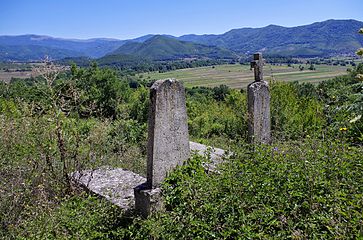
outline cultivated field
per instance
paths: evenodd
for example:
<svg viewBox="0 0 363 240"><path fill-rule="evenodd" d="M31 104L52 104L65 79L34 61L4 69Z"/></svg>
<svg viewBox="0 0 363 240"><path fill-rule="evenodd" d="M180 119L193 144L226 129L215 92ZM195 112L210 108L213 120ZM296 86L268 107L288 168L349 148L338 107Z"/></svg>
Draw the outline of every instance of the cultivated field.
<svg viewBox="0 0 363 240"><path fill-rule="evenodd" d="M13 78L18 78L22 79L29 78L32 76L32 71L12 71L8 72L3 70L0 70L0 81L9 82Z"/></svg>
<svg viewBox="0 0 363 240"><path fill-rule="evenodd" d="M45 64L41 62L37 63L1 63L0 61L0 82L5 82L7 83L11 81L11 79L24 79L38 76L40 74L39 72L45 65ZM52 70L53 71L60 71L69 70L69 67L65 67L58 65L52 65L54 66Z"/></svg>
<svg viewBox="0 0 363 240"><path fill-rule="evenodd" d="M253 81L253 71L251 71L249 66L245 65L236 64L234 65L223 65L186 69L177 70L163 73L154 72L141 74L145 78L155 80L169 78L175 78L184 82L185 87L202 86L212 87L224 84L233 88L246 88L249 83ZM346 74L347 66L318 65L315 65L316 70L307 70L299 71L299 65L293 65L291 68L286 65L280 66L265 65L264 68L264 77L267 82L273 79L276 81L294 81L316 83L338 76ZM310 66L303 64L304 68L306 69Z"/></svg>
<svg viewBox="0 0 363 240"><path fill-rule="evenodd" d="M26 78L30 78L32 74L32 66L36 64L24 63L14 63L0 62L0 81L9 82L13 78L19 78L23 79Z"/></svg>

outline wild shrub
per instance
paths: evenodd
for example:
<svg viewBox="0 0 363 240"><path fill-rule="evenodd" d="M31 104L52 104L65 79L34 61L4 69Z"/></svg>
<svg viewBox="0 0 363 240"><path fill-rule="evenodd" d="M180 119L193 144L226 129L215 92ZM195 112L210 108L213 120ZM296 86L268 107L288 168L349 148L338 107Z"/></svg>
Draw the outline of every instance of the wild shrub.
<svg viewBox="0 0 363 240"><path fill-rule="evenodd" d="M292 83L274 83L271 87L271 120L273 135L275 139L298 139L310 135L320 135L322 130L326 125L326 121L323 110L323 103L316 98L308 97L310 91L316 91L312 89L308 92L304 90L305 93L299 92L299 86Z"/></svg>
<svg viewBox="0 0 363 240"><path fill-rule="evenodd" d="M331 80L325 81L318 85L319 96L325 103L324 113L329 123L330 130L333 136L338 137L342 137L343 136L353 143L362 145L363 141L363 81L356 77L360 74L363 74L363 64L359 64L351 73L349 76L337 77Z"/></svg>
<svg viewBox="0 0 363 240"><path fill-rule="evenodd" d="M236 90L230 90L230 93L225 96L223 100L217 101L211 96L198 94L193 96L187 100L188 120L189 131L192 136L198 139L207 138L211 138L219 136L224 136L233 139L238 139L245 136L247 127L246 120L246 97L240 92Z"/></svg>
<svg viewBox="0 0 363 240"><path fill-rule="evenodd" d="M363 157L361 148L355 148L341 142L313 140L307 140L268 147L264 146L249 150L247 146L237 149L236 155L231 161L220 167L220 174L206 174L201 164L204 160L199 157L195 157L185 166L178 169L165 181L164 187L167 212L159 213L142 222L135 222L131 230L133 239L143 239L147 238L160 239L274 239L319 239L342 238L359 238L363 236L362 199L362 193L363 179L361 174Z"/></svg>

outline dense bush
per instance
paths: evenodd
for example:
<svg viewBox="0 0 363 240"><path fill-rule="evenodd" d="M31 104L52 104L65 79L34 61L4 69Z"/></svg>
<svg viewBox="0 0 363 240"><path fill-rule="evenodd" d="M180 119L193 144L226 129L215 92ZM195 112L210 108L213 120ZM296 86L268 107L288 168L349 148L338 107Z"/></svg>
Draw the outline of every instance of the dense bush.
<svg viewBox="0 0 363 240"><path fill-rule="evenodd" d="M231 160L220 166L217 173L206 173L202 165L207 159L195 155L188 163L174 171L163 184L166 211L157 213L145 221L136 217L132 220L109 206L102 201L91 198L75 198L65 201L59 209L55 209L49 216L41 216L24 228L22 236L45 236L49 238L66 238L74 236L83 238L100 239L116 238L125 239L274 239L332 239L359 238L363 236L362 199L363 178L361 174L363 157L362 148L351 147L343 142L307 139L303 141L252 148L246 145L236 146L235 155Z"/></svg>
<svg viewBox="0 0 363 240"><path fill-rule="evenodd" d="M246 96L235 90L231 90L229 94L224 97L226 98L222 101L215 100L212 95L207 95L207 96L199 94L194 96L187 100L189 131L192 136L198 138L210 138L214 136L220 136L222 135L234 139L240 138L240 137L245 135L246 126L244 116L246 112L245 110L246 106Z"/></svg>
<svg viewBox="0 0 363 240"><path fill-rule="evenodd" d="M289 84L283 83L274 83L271 87L271 116L272 130L274 133L274 137L280 139L298 139L307 135L317 135L321 134L321 130L325 127L325 118L323 112L323 103L312 97L306 96L307 93L301 93L303 92L302 88L307 89L304 85ZM315 92L314 88L310 91Z"/></svg>
<svg viewBox="0 0 363 240"><path fill-rule="evenodd" d="M120 234L114 233L117 228L133 220L119 217L122 216L122 211L116 206L105 200L100 200L99 198L83 194L64 199L63 199L59 207L50 213L45 211L40 213L33 221L24 223L17 228L16 232L21 239L90 239L109 239L115 236L122 238Z"/></svg>
<svg viewBox="0 0 363 240"><path fill-rule="evenodd" d="M202 166L200 157L195 157L185 166L178 169L164 183L165 199L168 211L164 213L158 213L146 221L134 223L130 235L134 239L143 239L147 236L157 239L234 239L238 238L249 239L300 239L359 238L363 236L362 197L363 178L361 174L363 157L362 148L355 148L343 143L312 140L276 145L271 147L261 147L250 151L248 146L238 148L235 156L231 161L220 167L220 174L206 174Z"/></svg>
<svg viewBox="0 0 363 240"><path fill-rule="evenodd" d="M192 136L198 138L210 138L218 136L224 136L230 139L247 139L247 97L246 93L241 91L221 87L212 89L199 88L195 88L188 91L189 97L187 101L189 124L189 129ZM273 83L271 86L271 120L273 135L275 139L298 139L310 135L320 135L323 128L326 127L326 119L324 115L324 103L318 99L315 87L307 84L301 85L294 83Z"/></svg>
<svg viewBox="0 0 363 240"><path fill-rule="evenodd" d="M358 76L363 73L363 64L359 64L348 76L338 77L334 79L323 82L317 87L319 91L319 95L326 105L324 113L332 130L336 133L340 131L344 131L347 138L352 142L358 144L362 144L363 140L363 120L362 116L363 112L363 81Z"/></svg>
<svg viewBox="0 0 363 240"><path fill-rule="evenodd" d="M63 76L45 79L38 79L33 82L27 83L16 81L8 85L2 84L0 92L0 180L0 192L2 196L0 200L0 236L11 236L21 224L25 224L41 215L48 214L61 203L63 198L73 194L69 177L72 172L85 169L91 169L106 165L131 169L142 174L145 172L145 143L146 135L145 110L141 107L136 109L135 105L147 105L148 96L145 89L135 90L133 94L128 94L130 90L126 82L121 80L112 72L108 70L101 70L94 66L87 70L73 69L68 79ZM128 105L128 99L134 101Z"/></svg>
<svg viewBox="0 0 363 240"><path fill-rule="evenodd" d="M16 230L18 224L34 219L40 214L46 214L61 202L63 197L72 194L73 190L70 186L69 174L77 170L92 169L102 166L123 167L144 174L146 168L145 163L145 147L138 144L144 144L145 128L139 129L134 120L112 122L106 119L101 120L93 118L85 119L78 119L61 117L61 132L57 127L57 121L52 115L30 116L25 113L19 113L11 102L7 103L2 102L2 106L6 105L7 115L0 114L0 191L1 195L0 202L0 232L4 233Z"/></svg>

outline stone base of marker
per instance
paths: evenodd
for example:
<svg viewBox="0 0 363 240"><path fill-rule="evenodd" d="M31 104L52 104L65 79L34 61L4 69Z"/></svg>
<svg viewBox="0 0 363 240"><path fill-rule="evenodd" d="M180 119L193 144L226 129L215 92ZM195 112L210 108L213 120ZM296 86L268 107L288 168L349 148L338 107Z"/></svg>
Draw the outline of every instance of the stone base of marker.
<svg viewBox="0 0 363 240"><path fill-rule="evenodd" d="M248 93L248 132L249 142L254 143L260 143L267 144L271 143L271 134L270 111L270 95L268 83L264 81L256 81L248 85L247 89Z"/></svg>
<svg viewBox="0 0 363 240"><path fill-rule="evenodd" d="M160 211L164 209L164 205L162 197L162 192L160 188L157 188L149 189L148 190L146 182L134 188L135 204L135 208L136 212L140 214L142 217L146 218L153 212Z"/></svg>

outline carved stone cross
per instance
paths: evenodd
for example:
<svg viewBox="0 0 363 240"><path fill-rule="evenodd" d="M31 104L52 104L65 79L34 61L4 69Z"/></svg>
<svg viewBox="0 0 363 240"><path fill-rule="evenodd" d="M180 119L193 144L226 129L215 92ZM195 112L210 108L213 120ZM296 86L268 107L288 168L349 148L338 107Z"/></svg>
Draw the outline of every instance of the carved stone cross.
<svg viewBox="0 0 363 240"><path fill-rule="evenodd" d="M260 53L256 53L254 54L253 55L253 61L251 61L251 71L253 67L254 69L254 71L255 81L262 81L263 79L263 61L262 54Z"/></svg>
<svg viewBox="0 0 363 240"><path fill-rule="evenodd" d="M263 66L264 62L261 53L255 53L253 56L253 60L251 63L251 71L253 67L254 69L255 81L248 85L247 89L248 115L248 138L251 143L256 143L269 144L271 141L271 130L270 107L270 91L267 82L263 81Z"/></svg>

